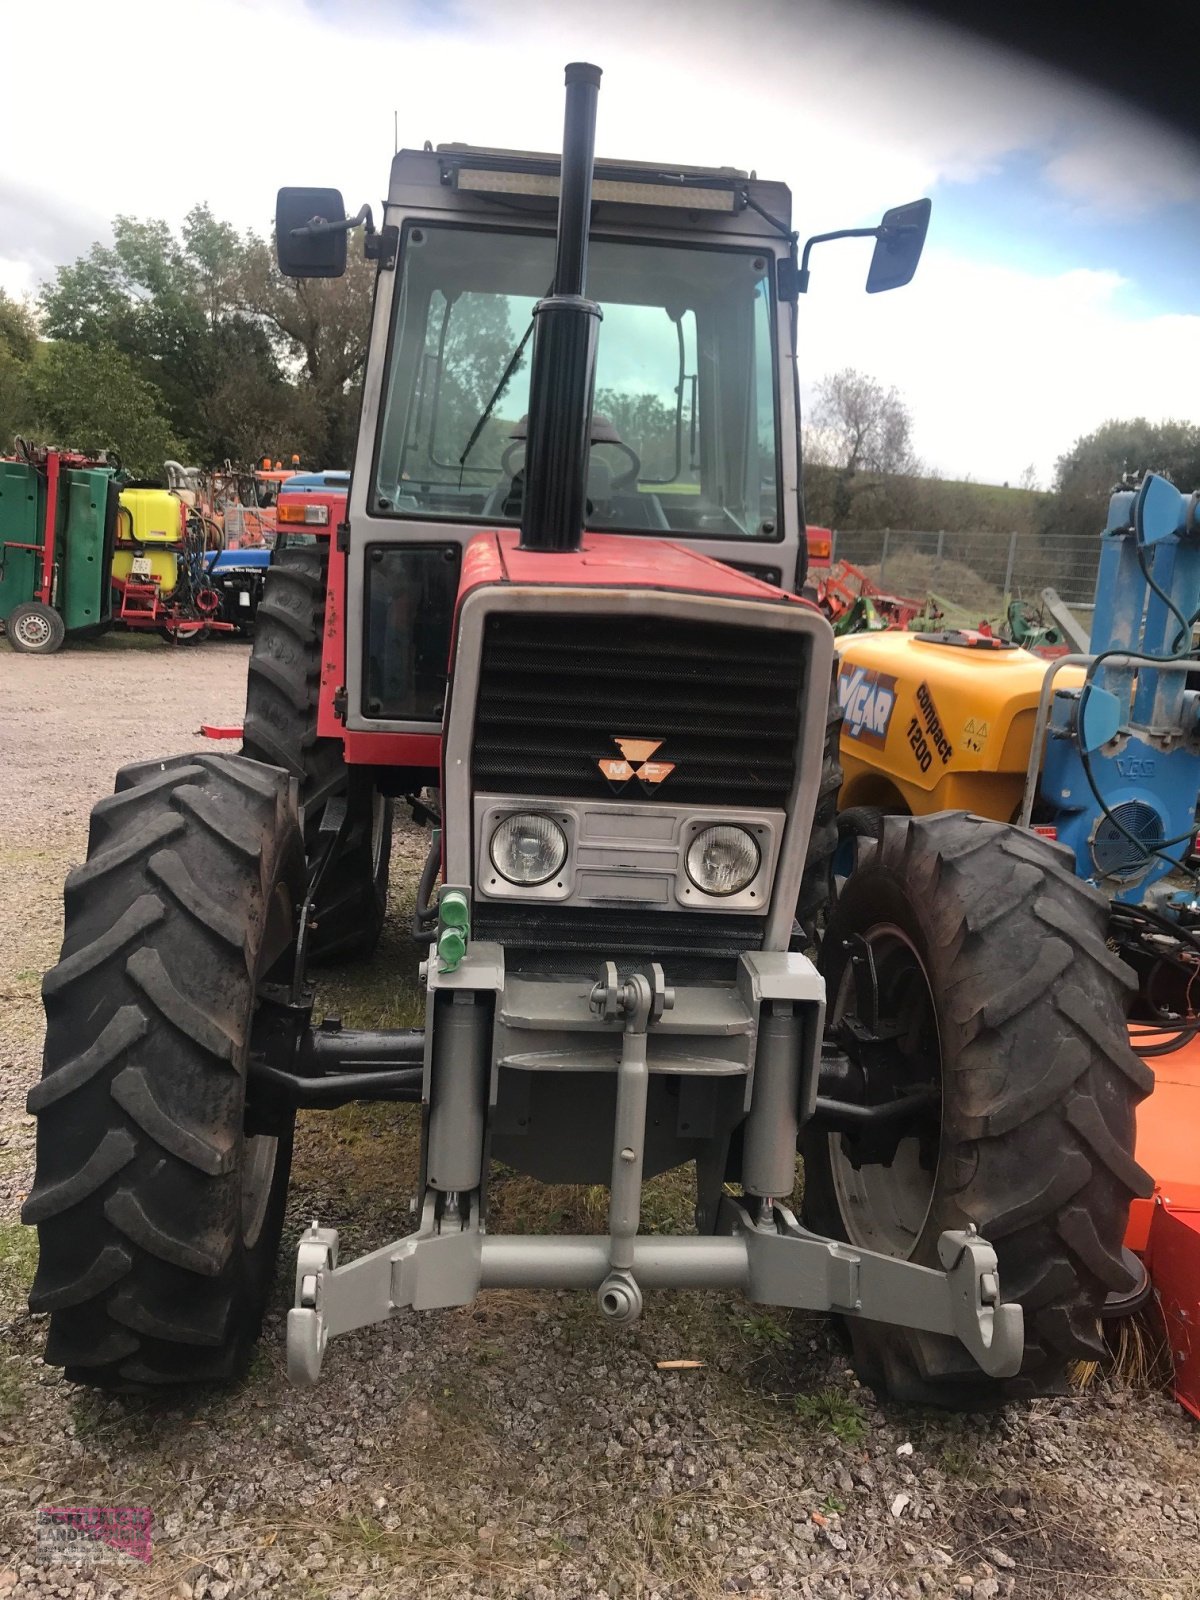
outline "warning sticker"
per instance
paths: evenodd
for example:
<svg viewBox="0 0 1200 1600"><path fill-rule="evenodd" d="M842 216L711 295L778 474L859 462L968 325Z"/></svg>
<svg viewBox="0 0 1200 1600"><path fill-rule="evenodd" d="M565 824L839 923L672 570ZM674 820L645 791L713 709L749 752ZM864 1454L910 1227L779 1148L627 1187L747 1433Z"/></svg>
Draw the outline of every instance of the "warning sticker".
<svg viewBox="0 0 1200 1600"><path fill-rule="evenodd" d="M985 719L968 718L963 726L962 734L963 746L966 751L977 754L982 753L987 741L989 733L989 724Z"/></svg>
<svg viewBox="0 0 1200 1600"><path fill-rule="evenodd" d="M896 701L896 678L865 667L843 665L839 673L838 694L844 718L843 729L850 737L877 749L884 749L888 729Z"/></svg>

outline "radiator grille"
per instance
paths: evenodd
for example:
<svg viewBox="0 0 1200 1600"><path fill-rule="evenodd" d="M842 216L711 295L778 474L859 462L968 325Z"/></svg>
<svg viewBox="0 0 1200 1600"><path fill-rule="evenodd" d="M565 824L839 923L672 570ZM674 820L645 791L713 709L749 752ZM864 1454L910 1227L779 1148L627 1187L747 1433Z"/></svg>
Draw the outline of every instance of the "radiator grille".
<svg viewBox="0 0 1200 1600"><path fill-rule="evenodd" d="M805 685L806 637L786 631L674 619L498 613L485 628L472 760L475 790L568 799L613 799L614 792L598 763L620 756L615 739L662 741L653 759L675 765L661 787L628 782L619 792L620 799L653 806L659 795L673 803L787 809L794 781L796 746ZM474 935L503 942L511 951L590 966L596 956L681 962L730 959L761 946L766 923L760 915L479 901L475 908Z"/></svg>
<svg viewBox="0 0 1200 1600"><path fill-rule="evenodd" d="M681 803L785 808L793 786L799 714L803 696L806 640L795 633L675 619L501 613L487 619L473 748L473 780L476 790L582 799L611 799L614 793L598 764L602 758L619 756L617 737L662 741L654 760L673 763L675 769L658 791L629 784L620 797L653 800L657 792Z"/></svg>
<svg viewBox="0 0 1200 1600"><path fill-rule="evenodd" d="M595 969L595 958L645 959L671 963L673 971L679 959L698 957L728 959L761 947L764 924L762 918L677 911L668 912L538 904L476 901L473 923L474 938L499 942L514 951L530 950L570 968L581 964L588 972Z"/></svg>

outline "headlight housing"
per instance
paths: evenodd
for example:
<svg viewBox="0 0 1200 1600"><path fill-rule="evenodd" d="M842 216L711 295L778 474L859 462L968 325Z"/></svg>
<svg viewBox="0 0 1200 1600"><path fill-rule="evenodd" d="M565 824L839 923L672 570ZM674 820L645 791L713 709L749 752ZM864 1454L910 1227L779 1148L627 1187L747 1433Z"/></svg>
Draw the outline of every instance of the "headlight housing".
<svg viewBox="0 0 1200 1600"><path fill-rule="evenodd" d="M693 884L705 894L721 897L737 894L746 888L758 874L762 862L758 843L747 829L733 824L717 824L706 828L696 835L688 848L685 861L687 874Z"/></svg>
<svg viewBox="0 0 1200 1600"><path fill-rule="evenodd" d="M507 883L523 887L534 887L545 883L561 871L567 856L567 838L562 828L550 817L536 813L517 813L506 818L497 826L491 837L489 852L493 867Z"/></svg>

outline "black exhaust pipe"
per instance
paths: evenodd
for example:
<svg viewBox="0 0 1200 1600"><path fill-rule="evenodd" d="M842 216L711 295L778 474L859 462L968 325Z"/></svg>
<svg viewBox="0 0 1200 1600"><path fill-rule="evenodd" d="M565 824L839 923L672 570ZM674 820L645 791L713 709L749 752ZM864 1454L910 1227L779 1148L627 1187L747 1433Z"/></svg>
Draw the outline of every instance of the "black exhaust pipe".
<svg viewBox="0 0 1200 1600"><path fill-rule="evenodd" d="M566 103L553 292L536 305L524 474L520 549L568 552L579 549L583 530L600 306L584 298L590 218L597 100L601 70L587 63L571 63L565 68Z"/></svg>

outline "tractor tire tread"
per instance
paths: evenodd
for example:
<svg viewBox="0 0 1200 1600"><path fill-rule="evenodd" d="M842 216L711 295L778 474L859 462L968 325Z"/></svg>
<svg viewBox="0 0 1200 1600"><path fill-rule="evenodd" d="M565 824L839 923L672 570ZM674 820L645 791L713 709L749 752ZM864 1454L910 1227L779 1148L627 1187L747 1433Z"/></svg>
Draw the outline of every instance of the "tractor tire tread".
<svg viewBox="0 0 1200 1600"><path fill-rule="evenodd" d="M49 1271L43 1261L40 1265L29 1295L30 1308L36 1313L46 1313L71 1307L101 1294L128 1274L133 1264L131 1253L120 1245L106 1244L85 1267L51 1284Z"/></svg>
<svg viewBox="0 0 1200 1600"><path fill-rule="evenodd" d="M240 952L244 947L244 932L239 922L194 881L178 851L172 849L158 851L149 858L148 871L157 884L161 885L182 908L230 947Z"/></svg>
<svg viewBox="0 0 1200 1600"><path fill-rule="evenodd" d="M1150 1180L1132 1156L1134 1109L1153 1079L1129 1046L1125 1023L1127 971L1106 944L1107 900L1074 877L1063 852L1048 841L963 812L921 818L888 817L878 851L848 880L831 918L825 968L832 1000L846 957L835 947L849 930L903 914L904 903L928 942L923 954L939 1009L944 1067L955 1087L943 1104L942 1144L935 1195L915 1257L929 1262L937 1232L970 1223L998 1250L1002 1296L1015 1301L1025 1289L1026 1354L1020 1378L1001 1382L986 1379L952 1342L865 1325L858 1343L879 1343L879 1362L894 1397L936 1405L976 1406L1031 1393L1061 1392L1067 1363L1096 1356L1098 1315L1108 1292L1129 1282L1121 1251L1130 1200L1150 1192ZM811 1225L846 1236L829 1179L828 1140L817 1135L806 1143L806 1205Z"/></svg>
<svg viewBox="0 0 1200 1600"><path fill-rule="evenodd" d="M268 656L260 654L252 657L248 668L251 679L258 677L264 680L299 714L303 714L310 709L311 697L306 679L298 682L295 676L289 672L286 666Z"/></svg>
<svg viewBox="0 0 1200 1600"><path fill-rule="evenodd" d="M37 1171L22 1217L40 1229L39 1265L29 1297L32 1309L50 1314L46 1360L81 1382L121 1392L228 1376L241 1369L261 1323L282 1220L291 1144L289 1121L280 1122L275 1167L257 1244L243 1242L240 1167L245 1061L261 943L281 884L295 905L304 889L303 857L290 778L239 757L207 756L145 767L114 797L96 807L91 858L106 870L72 874L61 961L44 981L47 1028L43 1075L27 1102L37 1121Z"/></svg>
<svg viewBox="0 0 1200 1600"><path fill-rule="evenodd" d="M127 947L137 941L165 918L166 910L161 899L155 894L145 893L125 910L112 925L81 948L77 948L44 976L42 986L43 1001L49 1002L57 999Z"/></svg>

